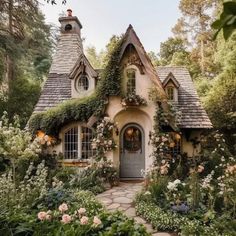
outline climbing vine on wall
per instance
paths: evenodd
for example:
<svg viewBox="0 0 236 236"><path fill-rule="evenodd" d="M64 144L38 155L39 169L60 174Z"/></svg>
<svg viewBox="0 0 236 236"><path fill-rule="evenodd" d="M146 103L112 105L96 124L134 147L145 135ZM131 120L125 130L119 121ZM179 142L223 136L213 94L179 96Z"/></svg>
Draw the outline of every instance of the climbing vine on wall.
<svg viewBox="0 0 236 236"><path fill-rule="evenodd" d="M116 96L121 94L121 79L120 58L120 53L122 44L124 40L124 36L121 36L119 41L116 44L113 51L110 53L108 63L101 75L101 79L96 90L94 94L89 97L82 99L73 99L65 102L59 105L44 112L37 113L32 116L29 122L29 127L30 131L34 134L39 130L43 130L47 134L51 135L58 136L60 129L65 125L73 121L87 122L89 118L93 115L98 117L102 117L105 111L106 106L107 102L108 96Z"/></svg>
<svg viewBox="0 0 236 236"><path fill-rule="evenodd" d="M180 117L178 113L171 103L165 102L166 109L163 108L163 98L159 96L157 92L151 90L149 96L156 104L156 113L154 117L154 123L153 132L150 133L150 143L153 147L153 151L151 155L154 161L154 165L156 166L157 170L160 175L167 175L174 159L171 153L171 149L174 148L176 141L180 140L180 135L175 131L178 131L177 126L177 122ZM171 132L166 132L164 128L168 126L171 127L173 131Z"/></svg>

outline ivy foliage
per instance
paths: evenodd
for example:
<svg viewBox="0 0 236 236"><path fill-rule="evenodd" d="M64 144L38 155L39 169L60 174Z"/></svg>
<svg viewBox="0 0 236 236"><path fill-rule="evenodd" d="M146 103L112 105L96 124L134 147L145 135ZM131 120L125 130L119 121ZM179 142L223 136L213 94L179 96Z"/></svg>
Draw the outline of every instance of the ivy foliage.
<svg viewBox="0 0 236 236"><path fill-rule="evenodd" d="M49 135L58 136L60 129L65 125L71 122L76 121L83 122L87 122L90 117L94 115L100 117L102 116L105 110L108 96L117 96L121 94L121 79L120 56L121 47L124 40L124 36L120 36L120 40L115 44L113 49L109 55L109 60L104 70L101 75L101 79L96 90L94 94L90 96L83 99L72 99L61 104L44 112L37 113L32 116L29 122L29 128L32 133L35 134L37 130L42 130Z"/></svg>

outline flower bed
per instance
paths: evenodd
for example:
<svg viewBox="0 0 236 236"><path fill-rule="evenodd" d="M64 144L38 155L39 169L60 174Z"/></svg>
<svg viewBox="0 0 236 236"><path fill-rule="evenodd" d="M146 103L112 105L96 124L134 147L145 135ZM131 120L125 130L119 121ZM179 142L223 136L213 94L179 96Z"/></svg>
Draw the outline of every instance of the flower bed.
<svg viewBox="0 0 236 236"><path fill-rule="evenodd" d="M113 214L106 212L102 205L97 201L95 197L91 192L82 190L70 183L66 184L54 177L52 183L47 181L47 169L42 162L36 167L31 163L25 176L17 188L14 184L11 171L2 175L0 181L0 235L27 235L32 236L45 235L52 236L56 235L77 236L83 236L92 235L96 236L105 235L127 235L148 236L149 234L145 230L144 226L135 224L133 220L129 219L119 212ZM97 171L101 170L98 167ZM60 175L61 179L64 176ZM100 173L102 176L104 173Z"/></svg>
<svg viewBox="0 0 236 236"><path fill-rule="evenodd" d="M200 142L202 146L202 152L198 156L188 157L180 156L168 158L165 154L164 149L165 142L168 142L168 136L154 137L154 156L156 160L153 167L145 174L146 182L146 191L139 195L136 201L136 211L149 222L158 230L174 231L181 235L221 235L234 236L236 231L236 186L235 182L236 174L236 160L230 152L222 136L218 133L214 133L209 136L202 137L202 140L193 140L193 145L198 145Z"/></svg>

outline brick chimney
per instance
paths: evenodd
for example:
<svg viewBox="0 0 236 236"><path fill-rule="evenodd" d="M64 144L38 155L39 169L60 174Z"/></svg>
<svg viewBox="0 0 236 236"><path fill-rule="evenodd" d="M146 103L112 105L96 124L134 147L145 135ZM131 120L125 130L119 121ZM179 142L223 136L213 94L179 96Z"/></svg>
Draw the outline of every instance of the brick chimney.
<svg viewBox="0 0 236 236"><path fill-rule="evenodd" d="M79 36L81 33L82 25L77 17L72 15L72 11L73 10L69 9L67 11L67 16L65 17L61 17L60 16L59 21L61 24L61 32L62 34L77 33Z"/></svg>

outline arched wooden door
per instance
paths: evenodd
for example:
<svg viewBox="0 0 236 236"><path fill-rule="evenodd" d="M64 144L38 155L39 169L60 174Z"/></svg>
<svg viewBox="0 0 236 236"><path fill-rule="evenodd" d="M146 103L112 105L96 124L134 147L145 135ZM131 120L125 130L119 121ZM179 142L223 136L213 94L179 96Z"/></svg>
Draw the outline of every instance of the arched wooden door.
<svg viewBox="0 0 236 236"><path fill-rule="evenodd" d="M145 157L144 132L142 128L138 125L136 124L127 124L122 130L120 136L121 134L120 141L121 139L120 161L120 177L123 178L140 178L142 177L141 172L142 169L145 169Z"/></svg>

